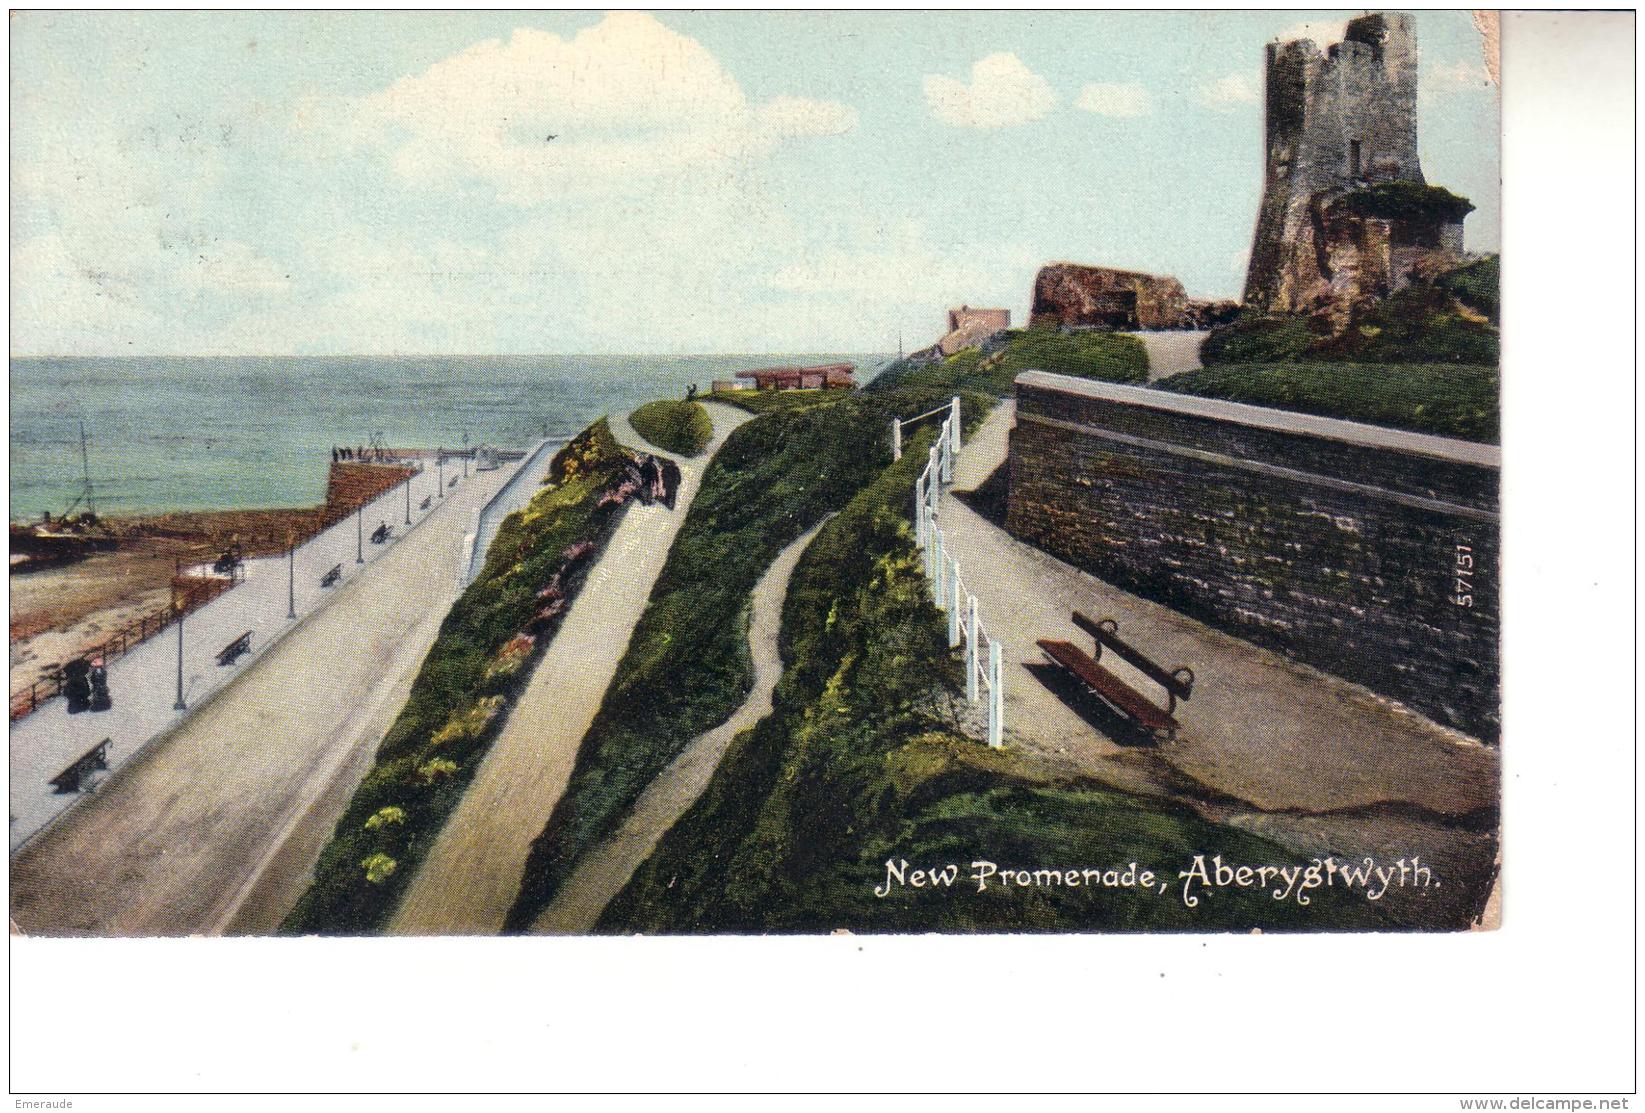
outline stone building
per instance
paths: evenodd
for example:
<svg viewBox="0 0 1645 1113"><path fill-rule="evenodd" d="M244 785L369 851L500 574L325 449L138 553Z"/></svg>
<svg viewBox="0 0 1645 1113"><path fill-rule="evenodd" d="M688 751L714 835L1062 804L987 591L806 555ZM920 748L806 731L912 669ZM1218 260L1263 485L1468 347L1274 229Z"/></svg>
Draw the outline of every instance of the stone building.
<svg viewBox="0 0 1645 1113"><path fill-rule="evenodd" d="M965 348L979 345L985 340L999 332L1010 328L1010 310L1002 308L976 308L962 305L958 308L949 310L947 316L948 331L937 343L937 348L943 356L948 356Z"/></svg>
<svg viewBox="0 0 1645 1113"><path fill-rule="evenodd" d="M1458 259L1462 252L1463 218L1473 208L1466 200L1426 184L1417 152L1417 43L1410 15L1371 13L1348 22L1343 40L1321 52L1312 39L1269 44L1266 56L1266 162L1264 188L1244 292L1245 304L1269 312L1347 311L1354 303L1388 294L1408 283L1414 270L1434 266L1435 255Z"/></svg>
<svg viewBox="0 0 1645 1113"><path fill-rule="evenodd" d="M1069 263L1054 263L1041 268L1035 278L1030 322L1036 326L1052 325L1064 328L1091 328L1120 331L1189 329L1204 328L1233 313L1233 303L1208 302L1189 298L1178 279L1131 271Z"/></svg>

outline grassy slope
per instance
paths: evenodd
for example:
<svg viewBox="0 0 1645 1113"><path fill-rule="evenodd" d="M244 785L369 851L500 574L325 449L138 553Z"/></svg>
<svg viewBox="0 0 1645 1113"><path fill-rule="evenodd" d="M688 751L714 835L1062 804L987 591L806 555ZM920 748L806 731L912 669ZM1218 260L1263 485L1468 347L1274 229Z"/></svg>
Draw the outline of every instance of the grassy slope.
<svg viewBox="0 0 1645 1113"><path fill-rule="evenodd" d="M1436 364L1365 364L1293 362L1289 363L1215 365L1173 376L1155 384L1156 388L1179 393L1218 398L1495 444L1499 437L1499 374L1496 367Z"/></svg>
<svg viewBox="0 0 1645 1113"><path fill-rule="evenodd" d="M551 465L550 482L524 509L505 518L492 545L483 571L452 607L415 680L408 701L380 745L374 765L355 794L316 866L316 879L281 928L290 933L359 933L374 930L385 922L424 855L465 791L530 668L553 634L544 627L527 653L504 654L502 648L530 625L541 604L536 594L562 565L564 550L581 541L602 542L618 520L618 506L595 506L628 460L602 420L564 447ZM391 872L369 881L364 864L379 854L393 862ZM570 600L593 560L586 559L561 584ZM372 825L366 823L387 807L399 810ZM479 702L500 697L495 705Z"/></svg>
<svg viewBox="0 0 1645 1113"><path fill-rule="evenodd" d="M1328 337L1324 324L1304 317L1265 317L1250 313L1212 333L1201 350L1206 364L1268 363L1288 361L1320 361L1385 364L1403 363L1496 366L1500 359L1500 336L1496 324L1498 313L1498 258L1489 256L1440 275L1431 283L1417 283L1355 313L1351 324L1340 336Z"/></svg>
<svg viewBox="0 0 1645 1113"><path fill-rule="evenodd" d="M902 506L917 469L925 434L902 463L887 469L821 532L796 571L783 621L790 665L778 689L774 714L736 739L704 794L601 918L601 930L619 932L1014 930L1174 930L1378 925L1378 912L1357 899L1303 908L1249 892L1218 897L1193 910L1181 903L1176 872L1202 851L1249 863L1288 862L1293 856L1265 840L1205 823L1182 811L1078 783L1053 783L1031 775L1009 752L991 751L956 732L946 710L961 680L926 588ZM922 866L958 863L964 872L979 856L1004 866L1125 866L1134 860L1169 883L1166 893L1130 889L896 890L883 899L874 895L892 857Z"/></svg>
<svg viewBox="0 0 1645 1113"><path fill-rule="evenodd" d="M659 400L645 404L631 414L629 420L634 429L653 445L665 451L688 457L699 456L712 438L713 426L705 408L693 401Z"/></svg>
<svg viewBox="0 0 1645 1113"><path fill-rule="evenodd" d="M660 628L638 631L614 690L579 758L574 790L537 846L509 926L527 927L599 829L611 830L648 780L697 730L722 720L746 688L745 633L747 593L772 554L821 515L793 519L788 506L822 456L845 469L829 500L846 506L809 547L792 582L782 625L786 672L776 691L777 712L736 739L706 791L609 910L601 928L628 931L992 928L1061 929L1321 925L1320 904L1307 911L1262 897L1226 897L1191 914L1166 896L1063 890L936 899L906 893L883 901L871 897L891 854L936 864L982 854L1012 866L1141 864L1174 871L1200 849L1256 862L1287 862L1293 857L1259 839L1206 824L1183 812L1077 783L1051 784L1032 776L1011 754L990 751L958 733L947 709L961 679L912 549L905 503L933 430L913 434L902 462L891 466L878 436L852 440L857 427L882 432L886 413L919 413L956 389L967 390L966 421L974 424L1017 371L969 351L932 367L894 366L861 394L754 422L736 433L716 461L693 510L736 495L776 500L776 516L752 515L722 541L734 550L777 528L762 554L723 577L687 578L691 570L725 571L677 545L652 604L733 627L729 636L676 649ZM1377 912L1355 901L1329 921L1334 928L1379 923ZM808 423L824 434L804 453L781 450ZM667 680L662 694L632 690L642 675ZM722 529L705 520L685 527L710 539ZM1013 353L1033 366L1049 363L1042 350ZM1107 373L1120 378L1135 374L1122 357ZM673 724L681 714L692 716L689 730Z"/></svg>
<svg viewBox="0 0 1645 1113"><path fill-rule="evenodd" d="M528 858L520 900L509 919L510 930L528 926L572 868L579 855L612 832L646 786L696 735L723 721L741 703L753 681L747 647L748 606L753 586L779 552L829 512L840 508L888 459L890 410L881 396L835 392L815 394L820 404L781 409L734 431L712 461L589 734L585 737L568 787ZM933 406L943 400L942 391L913 392Z"/></svg>

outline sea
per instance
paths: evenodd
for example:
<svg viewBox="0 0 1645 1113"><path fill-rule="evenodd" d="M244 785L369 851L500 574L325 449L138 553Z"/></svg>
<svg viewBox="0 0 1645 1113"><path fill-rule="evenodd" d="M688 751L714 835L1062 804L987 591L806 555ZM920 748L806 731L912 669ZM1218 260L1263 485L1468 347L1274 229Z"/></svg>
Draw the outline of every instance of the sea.
<svg viewBox="0 0 1645 1113"><path fill-rule="evenodd" d="M682 397L692 383L706 394L712 380L757 367L842 361L857 364L859 383L868 381L894 358L886 354L790 353L689 356L540 355L536 356L23 358L10 361L10 520L64 513L83 491L80 431L83 423L95 509L104 514L307 506L323 501L332 446L379 444L396 447L528 446L545 437L561 443L604 414L625 412L653 398Z"/></svg>

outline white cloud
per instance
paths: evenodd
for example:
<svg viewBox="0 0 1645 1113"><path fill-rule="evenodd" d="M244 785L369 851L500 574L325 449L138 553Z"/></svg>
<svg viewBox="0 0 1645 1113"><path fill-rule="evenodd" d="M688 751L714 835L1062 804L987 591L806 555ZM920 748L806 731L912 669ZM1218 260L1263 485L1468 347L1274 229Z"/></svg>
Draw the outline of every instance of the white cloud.
<svg viewBox="0 0 1645 1113"><path fill-rule="evenodd" d="M1232 73L1214 81L1203 84L1197 90L1196 97L1202 105L1220 112L1233 112L1247 105L1258 103L1259 98L1258 85L1252 77L1243 73Z"/></svg>
<svg viewBox="0 0 1645 1113"><path fill-rule="evenodd" d="M1146 88L1138 82L1124 83L1090 83L1083 86L1073 105L1080 110L1114 118L1135 118L1149 114L1152 110L1152 99Z"/></svg>
<svg viewBox="0 0 1645 1113"><path fill-rule="evenodd" d="M339 102L309 100L299 109L298 126L319 130L325 137L388 150L395 170L407 180L439 188L477 180L493 185L505 201L528 205L572 192L595 193L643 185L715 164L750 160L787 141L842 134L856 126L857 113L848 106L787 96L751 105L737 82L702 45L643 13L615 12L569 39L535 29L519 29L507 40L485 40L367 97Z"/></svg>
<svg viewBox="0 0 1645 1113"><path fill-rule="evenodd" d="M970 84L944 75L925 75L923 85L926 100L938 119L951 126L990 129L1026 123L1044 118L1056 104L1056 96L1046 80L1026 67L1015 54L1002 52L983 57L972 66Z"/></svg>

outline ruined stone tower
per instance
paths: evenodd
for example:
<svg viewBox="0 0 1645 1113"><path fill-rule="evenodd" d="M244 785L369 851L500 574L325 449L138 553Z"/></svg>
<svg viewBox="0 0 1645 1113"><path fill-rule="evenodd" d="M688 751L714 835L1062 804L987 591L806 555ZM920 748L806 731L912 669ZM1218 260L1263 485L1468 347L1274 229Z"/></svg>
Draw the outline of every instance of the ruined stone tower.
<svg viewBox="0 0 1645 1113"><path fill-rule="evenodd" d="M1460 254L1462 216L1472 206L1443 191L1426 191L1418 154L1416 105L1418 52L1411 17L1404 14L1369 14L1348 22L1343 40L1322 51L1309 39L1269 44L1266 54L1266 163L1264 189L1244 292L1246 304L1269 312L1295 312L1387 291L1402 284L1419 255L1439 250ZM1385 210L1389 193L1402 203L1397 213L1381 212L1365 199L1377 197ZM1417 189L1374 189L1379 183L1409 183ZM1352 195L1353 204L1335 204ZM1395 219L1365 220L1368 215Z"/></svg>

